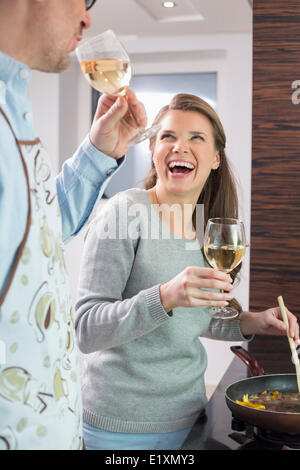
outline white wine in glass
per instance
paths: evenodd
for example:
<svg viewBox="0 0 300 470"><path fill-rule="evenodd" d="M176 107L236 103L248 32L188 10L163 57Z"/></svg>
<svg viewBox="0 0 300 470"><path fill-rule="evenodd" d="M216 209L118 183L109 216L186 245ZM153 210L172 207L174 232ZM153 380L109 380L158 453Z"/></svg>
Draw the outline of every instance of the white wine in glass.
<svg viewBox="0 0 300 470"><path fill-rule="evenodd" d="M75 50L79 61L81 69L85 77L92 87L100 92L117 96L125 95L130 83L132 75L132 69L129 56L113 31L109 30L93 38L87 40ZM142 127L138 127L138 135L133 143L139 143L157 134L161 126L155 125L148 129ZM130 110L133 121L136 121Z"/></svg>
<svg viewBox="0 0 300 470"><path fill-rule="evenodd" d="M204 239L204 250L205 256L208 262L212 267L224 272L228 273L230 272L241 263L246 251L246 239L245 230L243 222L237 219L229 218L216 218L212 219L209 219L206 228ZM214 318L223 319L232 319L238 316L239 312L235 309L231 307L222 307L214 314Z"/></svg>
<svg viewBox="0 0 300 470"><path fill-rule="evenodd" d="M205 246L205 252L206 258L209 263L212 267L216 268L221 271L228 273L234 269L242 260L245 254L246 246L242 245L235 246L225 245L222 246L210 244Z"/></svg>
<svg viewBox="0 0 300 470"><path fill-rule="evenodd" d="M103 93L115 95L121 95L126 93L127 88L128 88L132 73L130 62L122 60L112 59L98 59L94 60L88 60L81 62L80 67L85 77L92 87Z"/></svg>

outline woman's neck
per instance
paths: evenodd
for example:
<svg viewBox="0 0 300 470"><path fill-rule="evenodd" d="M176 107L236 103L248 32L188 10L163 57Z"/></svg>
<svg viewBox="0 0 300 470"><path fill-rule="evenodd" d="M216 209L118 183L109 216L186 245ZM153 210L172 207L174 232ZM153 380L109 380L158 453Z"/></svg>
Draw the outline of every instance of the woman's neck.
<svg viewBox="0 0 300 470"><path fill-rule="evenodd" d="M192 216L197 203L198 197L191 198L191 195L169 193L162 188L158 184L154 187L147 191L148 192L151 202L155 207L155 209L158 213L160 218L170 231L180 238L195 239L195 227L193 227L193 221Z"/></svg>

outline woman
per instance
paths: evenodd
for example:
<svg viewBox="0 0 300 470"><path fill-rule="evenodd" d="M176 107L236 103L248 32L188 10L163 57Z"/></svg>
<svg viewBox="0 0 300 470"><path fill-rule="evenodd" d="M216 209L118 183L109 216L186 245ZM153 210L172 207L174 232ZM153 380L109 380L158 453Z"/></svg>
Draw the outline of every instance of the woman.
<svg viewBox="0 0 300 470"><path fill-rule="evenodd" d="M179 449L206 402L204 378L207 362L206 353L198 337L203 336L222 340L247 341L256 333L285 334L279 307L256 313L242 312L238 321L223 321L212 319L211 306L217 307L233 303L242 311L231 293L235 271L232 276L208 267L195 234L196 230L195 210L197 202L205 205L205 224L208 218L219 216L237 217L237 201L235 189L225 155L225 135L221 124L214 110L200 98L190 95L176 95L168 107L163 108L155 121L161 123L161 129L150 145L153 156L152 168L146 179L146 190L133 189L120 193L110 200L91 225L85 244L79 286L79 297L76 308L76 328L79 347L86 354L82 372L84 416L84 433L87 449ZM292 338L299 341L299 330L295 316L288 312ZM173 208L183 209L181 214Z"/></svg>

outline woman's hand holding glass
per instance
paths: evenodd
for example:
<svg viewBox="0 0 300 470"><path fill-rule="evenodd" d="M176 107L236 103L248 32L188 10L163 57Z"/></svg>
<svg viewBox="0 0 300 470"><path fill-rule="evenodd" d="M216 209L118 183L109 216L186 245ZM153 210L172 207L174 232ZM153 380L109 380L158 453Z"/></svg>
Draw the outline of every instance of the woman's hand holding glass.
<svg viewBox="0 0 300 470"><path fill-rule="evenodd" d="M213 218L208 220L205 232L204 241L204 253L209 264L213 267L217 268L226 273L229 273L241 263L246 251L246 238L244 225L242 221L232 218ZM239 316L239 312L237 309L230 307L222 307L212 316L216 319L229 320Z"/></svg>
<svg viewBox="0 0 300 470"><path fill-rule="evenodd" d="M230 293L223 293L205 289L211 289L229 291L233 288L230 275L213 268L205 268L194 266L190 266L185 269L175 277L166 283L160 286L160 294L163 307L168 312L177 307L189 307L206 306L219 307L226 306L233 297Z"/></svg>

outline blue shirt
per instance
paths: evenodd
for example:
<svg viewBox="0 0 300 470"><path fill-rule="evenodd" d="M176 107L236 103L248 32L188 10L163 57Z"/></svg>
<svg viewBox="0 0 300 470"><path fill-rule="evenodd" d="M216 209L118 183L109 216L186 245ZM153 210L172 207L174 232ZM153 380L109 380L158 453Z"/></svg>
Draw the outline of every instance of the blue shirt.
<svg viewBox="0 0 300 470"><path fill-rule="evenodd" d="M58 175L56 181L57 195L61 213L63 241L67 242L78 233L87 220L97 201L102 195L112 175L121 163L103 154L93 146L87 136L73 156L63 164L62 172ZM2 114L0 114L0 261L0 296L4 289L10 272L13 261L24 234L28 212L27 189L25 177L20 157L14 137ZM9 120L18 139L26 141L32 141L38 137L34 128L31 104L27 97L28 85L31 73L27 65L17 62L0 51L0 106Z"/></svg>

